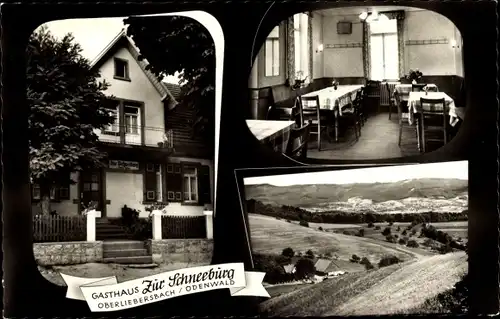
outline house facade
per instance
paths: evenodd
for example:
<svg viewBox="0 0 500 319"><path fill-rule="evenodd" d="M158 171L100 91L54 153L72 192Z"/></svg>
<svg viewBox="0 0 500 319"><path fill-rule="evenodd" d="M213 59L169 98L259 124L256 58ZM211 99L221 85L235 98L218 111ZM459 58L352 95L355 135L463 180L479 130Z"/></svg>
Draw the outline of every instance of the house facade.
<svg viewBox="0 0 500 319"><path fill-rule="evenodd" d="M191 216L203 215L204 206L212 204L213 198L214 166L213 168L214 147L191 135L192 109L178 102L179 86L161 82L158 78L146 69L147 61L139 61L139 51L123 29L92 63L92 67L100 70L101 78L111 85L104 93L110 97L109 111L114 115L116 121L104 129L95 131L99 138L99 148L109 155L105 167L90 171L74 172L71 177L75 184L59 186L53 189L51 196L52 201L51 208L61 215L72 215L80 213L85 207L81 203L97 202L103 218L121 218L121 209L126 206L140 211L140 217L147 217L148 213L144 208L153 204L165 204L168 215ZM33 184L32 194L34 215L40 211L38 203L41 191Z"/></svg>

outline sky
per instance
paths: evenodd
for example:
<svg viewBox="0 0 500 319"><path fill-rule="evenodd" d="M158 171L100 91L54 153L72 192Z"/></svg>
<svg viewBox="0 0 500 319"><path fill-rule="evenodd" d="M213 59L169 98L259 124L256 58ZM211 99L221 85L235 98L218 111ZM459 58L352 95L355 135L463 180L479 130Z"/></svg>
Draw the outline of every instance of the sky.
<svg viewBox="0 0 500 319"><path fill-rule="evenodd" d="M93 61L96 56L102 51L125 26L122 20L127 17L118 17L116 18L103 18L81 19L69 19L52 21L45 24L53 35L57 38L61 38L68 33L72 33L75 38L75 41L79 43L83 50L81 54L90 61ZM178 84L178 77L174 75L175 76L166 76L162 81Z"/></svg>
<svg viewBox="0 0 500 319"><path fill-rule="evenodd" d="M244 178L244 185L272 184L270 185L283 186L313 184L335 184L396 182L402 180L424 178L453 178L457 179L468 180L468 161L455 161L451 162L390 166L370 168L317 172L255 177Z"/></svg>

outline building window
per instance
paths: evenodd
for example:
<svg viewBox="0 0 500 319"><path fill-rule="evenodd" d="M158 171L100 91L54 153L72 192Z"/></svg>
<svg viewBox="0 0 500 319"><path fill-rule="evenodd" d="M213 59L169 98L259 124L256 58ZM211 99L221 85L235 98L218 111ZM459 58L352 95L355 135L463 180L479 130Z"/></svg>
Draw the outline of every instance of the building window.
<svg viewBox="0 0 500 319"><path fill-rule="evenodd" d="M300 75L301 78L306 79L306 83L310 82L309 65L309 59L310 55L308 41L308 31L309 15L302 13L300 13L293 16L294 24L294 37L295 59L295 73Z"/></svg>
<svg viewBox="0 0 500 319"><path fill-rule="evenodd" d="M271 32L268 36L265 43L265 76L278 76L280 67L280 57L279 34L279 26L276 26Z"/></svg>
<svg viewBox="0 0 500 319"><path fill-rule="evenodd" d="M104 133L118 133L119 131L119 105L117 105L109 109L109 113L111 117L112 115L113 121L110 125L107 125L104 129Z"/></svg>
<svg viewBox="0 0 500 319"><path fill-rule="evenodd" d="M70 196L69 185L65 185L67 186L55 186L51 187L49 194L50 199L53 200L69 200ZM32 192L32 199L35 200L40 200L41 198L41 190L39 185L37 184L32 184L31 188Z"/></svg>
<svg viewBox="0 0 500 319"><path fill-rule="evenodd" d="M128 61L123 59L118 58L114 58L114 77L118 79L124 79L129 80L129 78Z"/></svg>
<svg viewBox="0 0 500 319"><path fill-rule="evenodd" d="M135 135L139 134L139 129L140 111L140 107L136 106L126 105L124 105L124 114L125 128L125 132L128 134L135 134Z"/></svg>
<svg viewBox="0 0 500 319"><path fill-rule="evenodd" d="M197 168L190 166L184 166L183 169L183 175L184 197L184 202L198 202L198 189Z"/></svg>
<svg viewBox="0 0 500 319"><path fill-rule="evenodd" d="M371 69L371 76L372 80L395 80L399 78L399 60L398 47L397 24L397 19L392 19L390 20L375 21L370 23L370 47Z"/></svg>

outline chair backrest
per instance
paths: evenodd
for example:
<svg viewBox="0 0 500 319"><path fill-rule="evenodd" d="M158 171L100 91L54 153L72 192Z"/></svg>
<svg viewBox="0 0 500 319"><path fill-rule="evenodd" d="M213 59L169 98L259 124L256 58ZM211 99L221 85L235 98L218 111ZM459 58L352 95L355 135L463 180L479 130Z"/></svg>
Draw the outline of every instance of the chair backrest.
<svg viewBox="0 0 500 319"><path fill-rule="evenodd" d="M289 156L293 158L298 158L305 159L307 156L307 148L309 137L310 123L303 125L305 126L290 129L290 133L285 151L285 155Z"/></svg>
<svg viewBox="0 0 500 319"><path fill-rule="evenodd" d="M266 120L289 120L294 118L293 115L292 108L284 108L276 107L275 105L271 105L268 109L266 117Z"/></svg>
<svg viewBox="0 0 500 319"><path fill-rule="evenodd" d="M313 96L308 96L304 97L304 96L300 97L300 102L302 109L302 123L308 119L316 119L319 124L320 118L320 106L319 97L320 96L317 95Z"/></svg>
<svg viewBox="0 0 500 319"><path fill-rule="evenodd" d="M392 96L392 91L391 93L390 87L388 82L385 82L385 88L386 92L388 95L390 97ZM392 99L390 98L389 99L389 105L392 106L394 104Z"/></svg>
<svg viewBox="0 0 500 319"><path fill-rule="evenodd" d="M412 92L418 92L423 91L423 88L427 85L424 83L419 83L415 84L412 84Z"/></svg>
<svg viewBox="0 0 500 319"><path fill-rule="evenodd" d="M420 98L420 113L423 114L445 114L445 99L443 98L438 99Z"/></svg>

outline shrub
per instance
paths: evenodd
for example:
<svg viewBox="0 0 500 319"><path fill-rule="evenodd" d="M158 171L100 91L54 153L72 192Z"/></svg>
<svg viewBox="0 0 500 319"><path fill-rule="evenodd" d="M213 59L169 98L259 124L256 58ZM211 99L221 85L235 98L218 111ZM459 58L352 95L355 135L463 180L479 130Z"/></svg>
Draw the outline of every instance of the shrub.
<svg viewBox="0 0 500 319"><path fill-rule="evenodd" d="M288 219L287 218L286 222L290 223L292 222Z"/></svg>
<svg viewBox="0 0 500 319"><path fill-rule="evenodd" d="M131 227L134 223L138 221L139 217L139 211L128 207L124 205L121 210L122 220L122 225L126 227Z"/></svg>
<svg viewBox="0 0 500 319"><path fill-rule="evenodd" d="M388 226L392 226L393 224L393 222L392 221L388 223Z"/></svg>
<svg viewBox="0 0 500 319"><path fill-rule="evenodd" d="M309 223L307 221L301 220L299 223L300 226L309 227Z"/></svg>
<svg viewBox="0 0 500 319"><path fill-rule="evenodd" d="M364 237L365 233L365 231L362 227L362 229L359 229L358 234L359 237Z"/></svg>
<svg viewBox="0 0 500 319"><path fill-rule="evenodd" d="M417 241L413 240L409 240L407 244L408 247L412 247L415 248L419 247L419 243L418 245Z"/></svg>
<svg viewBox="0 0 500 319"><path fill-rule="evenodd" d="M321 226L319 227L318 228L319 231L323 231L323 229Z"/></svg>
<svg viewBox="0 0 500 319"><path fill-rule="evenodd" d="M332 253L331 252L327 252L323 255L326 257L332 257Z"/></svg>
<svg viewBox="0 0 500 319"><path fill-rule="evenodd" d="M291 260L291 258L287 256L281 255L277 255L275 258L276 263L282 266L289 264Z"/></svg>
<svg viewBox="0 0 500 319"><path fill-rule="evenodd" d="M374 226L375 225L371 222L369 222L367 226L369 228L373 228Z"/></svg>
<svg viewBox="0 0 500 319"><path fill-rule="evenodd" d="M402 245L406 245L406 241L402 238L400 239L399 239L398 243Z"/></svg>
<svg viewBox="0 0 500 319"><path fill-rule="evenodd" d="M406 236L407 234L407 230L404 230L402 233L403 236Z"/></svg>
<svg viewBox="0 0 500 319"><path fill-rule="evenodd" d="M389 266L395 264L400 263L401 261L398 257L391 255L387 256L385 256L380 260L379 265L380 268L383 267Z"/></svg>
<svg viewBox="0 0 500 319"><path fill-rule="evenodd" d="M411 232L412 235L414 235L418 232L417 231L416 229L412 229Z"/></svg>
<svg viewBox="0 0 500 319"><path fill-rule="evenodd" d="M354 254L353 254L350 260L352 262L358 263L361 259L360 258L360 257Z"/></svg>
<svg viewBox="0 0 500 319"><path fill-rule="evenodd" d="M398 233L399 232L401 228L400 227L399 225L397 228Z"/></svg>
<svg viewBox="0 0 500 319"><path fill-rule="evenodd" d="M371 262L365 257L364 256L360 262L360 264L364 265L366 270L370 270L375 268Z"/></svg>
<svg viewBox="0 0 500 319"><path fill-rule="evenodd" d="M312 250L308 250L306 253L306 258L314 259L315 256L313 251Z"/></svg>
<svg viewBox="0 0 500 319"><path fill-rule="evenodd" d="M387 241L391 243L395 243L396 241L396 240L393 235L387 235L386 238Z"/></svg>
<svg viewBox="0 0 500 319"><path fill-rule="evenodd" d="M375 226L374 230L375 229L376 230L380 230L381 228L379 225Z"/></svg>
<svg viewBox="0 0 500 319"><path fill-rule="evenodd" d="M450 244L444 244L446 245L442 245L438 250L441 254L444 254L449 253L453 251L452 246L451 248Z"/></svg>
<svg viewBox="0 0 500 319"><path fill-rule="evenodd" d="M397 240L399 237L399 235L398 234L394 234L394 236Z"/></svg>
<svg viewBox="0 0 500 319"><path fill-rule="evenodd" d="M283 248L282 255L290 258L292 258L295 254L295 253L293 249L289 247L288 247L284 249Z"/></svg>
<svg viewBox="0 0 500 319"><path fill-rule="evenodd" d="M353 235L353 232L352 231L344 230L342 233L342 234L347 235Z"/></svg>
<svg viewBox="0 0 500 319"><path fill-rule="evenodd" d="M390 227L386 227L382 232L382 235L387 236L391 234L391 229Z"/></svg>

